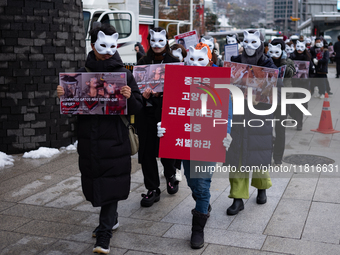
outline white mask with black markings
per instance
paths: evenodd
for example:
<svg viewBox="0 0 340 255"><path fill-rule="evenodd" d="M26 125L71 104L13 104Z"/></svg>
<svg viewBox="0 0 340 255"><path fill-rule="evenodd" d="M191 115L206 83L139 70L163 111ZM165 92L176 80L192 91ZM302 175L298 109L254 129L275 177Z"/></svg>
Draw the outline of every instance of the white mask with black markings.
<svg viewBox="0 0 340 255"><path fill-rule="evenodd" d="M238 43L236 37L236 35L234 35L230 37L228 35L227 38L227 42L228 46L230 44L237 44Z"/></svg>
<svg viewBox="0 0 340 255"><path fill-rule="evenodd" d="M163 30L159 32L156 32L151 29L149 30L150 34L150 46L153 48L162 48L166 46L167 42L166 36L166 32L163 28Z"/></svg>
<svg viewBox="0 0 340 255"><path fill-rule="evenodd" d="M293 44L291 47L288 45L287 44L285 49L286 53L290 54L294 52L294 49L295 51Z"/></svg>
<svg viewBox="0 0 340 255"><path fill-rule="evenodd" d="M273 45L270 43L267 45L269 46L268 55L272 58L280 58L282 53L281 44Z"/></svg>
<svg viewBox="0 0 340 255"><path fill-rule="evenodd" d="M212 52L213 52L214 46L214 40L213 38L207 39L204 38L204 36L201 40L201 42L208 45L211 51Z"/></svg>
<svg viewBox="0 0 340 255"><path fill-rule="evenodd" d="M315 43L315 46L319 48L322 48L324 46L322 41L318 43Z"/></svg>
<svg viewBox="0 0 340 255"><path fill-rule="evenodd" d="M208 54L208 50L206 46L199 50L194 49L191 45L189 48L189 61L188 61L190 66L207 66L209 62Z"/></svg>
<svg viewBox="0 0 340 255"><path fill-rule="evenodd" d="M183 59L182 50L181 48L177 48L176 50L172 50L172 52L171 52L173 56L177 57L182 63Z"/></svg>
<svg viewBox="0 0 340 255"><path fill-rule="evenodd" d="M261 32L257 31L254 33L249 33L248 31L244 31L244 35L243 46L248 56L253 56L258 48L261 46L260 33Z"/></svg>
<svg viewBox="0 0 340 255"><path fill-rule="evenodd" d="M95 48L98 53L104 55L106 54L113 55L116 53L117 49L117 42L119 35L120 34L116 33L112 35L106 35L103 31L99 31L97 35L97 39L94 45Z"/></svg>
<svg viewBox="0 0 340 255"><path fill-rule="evenodd" d="M306 46L304 42L297 41L296 48L297 52L298 51L304 52L306 48Z"/></svg>

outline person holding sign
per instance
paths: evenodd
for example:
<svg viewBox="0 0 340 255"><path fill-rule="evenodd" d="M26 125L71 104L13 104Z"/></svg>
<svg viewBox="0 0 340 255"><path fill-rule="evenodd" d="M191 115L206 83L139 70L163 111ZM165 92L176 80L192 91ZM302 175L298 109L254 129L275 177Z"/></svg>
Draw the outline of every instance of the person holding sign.
<svg viewBox="0 0 340 255"><path fill-rule="evenodd" d="M284 87L292 87L292 83L291 79L294 75L296 71L295 68L294 63L291 59L287 57L287 53L285 51L285 42L281 39L274 39L269 45L268 55L272 58L274 63L277 67L286 66L285 70L284 79L283 84L284 82ZM284 152L285 146L285 127L280 124L287 116L285 115L281 115L281 104L278 105L274 113L274 118L280 120L275 125L275 139L273 151L273 157L275 165L282 165L282 160ZM292 98L293 94L289 95L288 94L287 98Z"/></svg>
<svg viewBox="0 0 340 255"><path fill-rule="evenodd" d="M200 172L198 177L194 175L196 167L201 167L205 168L215 166L217 162L212 162L188 160L183 160L184 173L186 177L188 186L189 186L192 192L192 196L196 203L195 207L192 211L193 218L192 219L192 223L191 248L196 249L201 249L204 245L204 228L209 217L211 209L210 202L210 188L212 173L208 171L206 172ZM194 66L212 66L216 67L211 60L211 52L208 45L199 42L195 49L191 45L189 48L189 65ZM230 96L229 98L228 122L227 135L223 141L223 145L228 149L231 142L230 130L230 126L232 115L232 106ZM161 122L159 122L157 126L158 130L158 137L163 137L167 130L161 126ZM205 96L206 94L201 94L201 98Z"/></svg>
<svg viewBox="0 0 340 255"><path fill-rule="evenodd" d="M264 125L260 127L251 127L247 125L239 124L233 125L231 129L231 137L233 137L230 147L226 155L226 161L224 165L238 168L236 172L231 172L229 176L230 186L230 193L229 198L233 198L233 204L227 210L227 215L235 215L240 211L244 209L244 204L242 199L249 199L249 172L241 172L241 167L254 166L258 166L261 172L253 173L251 185L258 189L257 204L263 204L267 202L266 190L272 186L271 180L267 172L262 172L260 166L271 164L272 150L272 123L264 121ZM264 49L263 36L258 30L251 30L249 31L244 31L244 37L243 44L244 50L241 55L231 58L231 61L236 62L272 68L277 68L274 64L272 59L264 54ZM259 116L250 112L245 99L244 106L245 111L244 115L233 115L233 123L247 123L251 119L260 119L264 120L273 118L272 115L268 116ZM263 103L254 102L254 107L259 110L269 109L270 105Z"/></svg>
<svg viewBox="0 0 340 255"><path fill-rule="evenodd" d="M290 56L290 58L294 61L304 61L309 62L309 66L308 75L309 78L312 78L314 74L314 66L312 62L312 58L306 46L305 42L303 42L297 41L296 49L295 50ZM300 131L302 130L303 122L303 113L295 106L297 105L292 105L290 113L293 119L295 119L297 123L297 130ZM292 82L293 87L297 87L304 88L310 90L310 79L304 79L293 77ZM301 93L294 93L294 98L302 98L305 96ZM303 104L306 109L308 108L308 103Z"/></svg>
<svg viewBox="0 0 340 255"><path fill-rule="evenodd" d="M136 117L137 131L139 135L140 146L138 156L138 160L141 165L144 178L144 183L147 190L148 190L146 194L142 194L141 207L149 207L160 200L160 183L157 160L159 148L159 139L157 136L157 123L161 121L161 116L163 97L163 92L154 93L149 87L142 93L143 101L143 109ZM146 55L141 58L136 65L162 64L167 63L179 62L179 59L175 57L171 54L166 31L162 28L150 29L148 40L151 46ZM174 194L178 192L178 182L175 175L176 175L175 159L171 159L161 158L161 162L164 168L164 174L167 181L167 192L170 194Z"/></svg>
<svg viewBox="0 0 340 255"><path fill-rule="evenodd" d="M92 236L96 238L96 243L92 252L108 254L110 251L110 240L113 230L119 227L117 209L118 201L127 199L130 192L131 154L131 150L127 127L122 120L120 116L114 115L78 115L78 143L79 165L83 192L87 200L91 202L94 207L101 207L99 217L99 226L93 231ZM136 114L142 109L142 99L137 85L130 71L123 67L123 63L117 51L117 44L118 34L113 26L104 24L99 27L98 26L90 31L92 51L89 53L84 67L77 71L85 73L88 69L92 72L122 72L126 73L127 79L127 85L122 87L120 92L127 100L129 114ZM57 93L59 97L65 94L63 86L58 86Z"/></svg>

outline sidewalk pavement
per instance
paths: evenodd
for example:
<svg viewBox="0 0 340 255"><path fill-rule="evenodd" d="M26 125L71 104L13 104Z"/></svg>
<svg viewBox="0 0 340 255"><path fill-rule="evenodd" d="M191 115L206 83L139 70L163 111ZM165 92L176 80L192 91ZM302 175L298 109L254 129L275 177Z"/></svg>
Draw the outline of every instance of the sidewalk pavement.
<svg viewBox="0 0 340 255"><path fill-rule="evenodd" d="M189 243L191 231L191 210L195 206L184 176L178 193L174 195L167 195L164 177L161 178L161 201L148 208L140 208L141 193L145 193L142 171L138 168L132 175L131 194L127 200L119 202L118 210L120 226L111 239L111 254L243 254L340 254L340 173L316 173L308 176L304 173L296 172L285 178L272 178L273 186L267 191L268 201L265 205L256 205L256 190L250 187L251 196L245 203L245 209L235 216L226 216L226 210L233 202L229 197L229 179L216 174L213 179L211 189L211 202L213 210L205 228L205 247L199 250L192 250ZM91 206L84 198L82 193L76 153L65 153L50 159L24 159L19 155L15 155L15 166L0 169L0 254L42 254L46 255L75 254L91 254L95 240L90 235L97 225L99 209ZM328 135L309 131L318 127L323 101L318 98L312 98L308 106L313 116L304 118L304 126L302 131L296 131L296 128L287 128L285 156L297 154L308 154L326 157L335 160L334 167L339 166L340 160L340 133ZM335 78L335 67L330 66L329 80L334 94L330 99L333 127L340 131L340 80Z"/></svg>

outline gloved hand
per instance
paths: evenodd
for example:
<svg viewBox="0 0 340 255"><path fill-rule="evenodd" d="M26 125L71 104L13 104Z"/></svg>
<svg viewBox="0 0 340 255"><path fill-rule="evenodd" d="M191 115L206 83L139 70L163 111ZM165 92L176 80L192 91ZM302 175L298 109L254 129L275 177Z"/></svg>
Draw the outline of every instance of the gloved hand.
<svg viewBox="0 0 340 255"><path fill-rule="evenodd" d="M230 134L228 132L227 135L223 140L223 144L226 148L226 150L227 152L229 148L232 141L232 138Z"/></svg>
<svg viewBox="0 0 340 255"><path fill-rule="evenodd" d="M314 57L313 61L316 66L318 65L318 60L315 58Z"/></svg>
<svg viewBox="0 0 340 255"><path fill-rule="evenodd" d="M58 85L57 88L57 94L59 98L65 94L64 88L62 86Z"/></svg>
<svg viewBox="0 0 340 255"><path fill-rule="evenodd" d="M157 136L159 137L163 137L165 132L166 132L166 129L161 127L161 122L158 122L157 125Z"/></svg>

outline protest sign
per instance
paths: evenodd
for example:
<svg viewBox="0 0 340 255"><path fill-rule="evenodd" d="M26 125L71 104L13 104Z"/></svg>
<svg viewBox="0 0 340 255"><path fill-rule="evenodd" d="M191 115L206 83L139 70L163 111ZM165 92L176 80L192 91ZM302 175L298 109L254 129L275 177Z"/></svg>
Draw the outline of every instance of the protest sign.
<svg viewBox="0 0 340 255"><path fill-rule="evenodd" d="M246 88L251 87L254 101L259 102L270 104L272 103L272 88L277 86L277 82L279 75L279 70L277 69L239 63L233 62L228 62L224 61L224 67L231 67L231 84L235 85L241 89L244 95L245 99L247 99L248 89Z"/></svg>
<svg viewBox="0 0 340 255"><path fill-rule="evenodd" d="M234 56L238 56L239 54L238 48L238 44L227 44L229 45L225 45L225 58L224 60L229 62L231 61L231 57Z"/></svg>
<svg viewBox="0 0 340 255"><path fill-rule="evenodd" d="M59 73L60 85L64 88L65 94L60 97L60 110L61 114L80 114L87 115L91 114L106 115L127 115L127 100L120 92L121 88L127 84L126 73Z"/></svg>
<svg viewBox="0 0 340 255"><path fill-rule="evenodd" d="M295 78L301 78L308 79L309 75L309 71L310 61L301 61L293 60L296 71L296 74L292 77Z"/></svg>
<svg viewBox="0 0 340 255"><path fill-rule="evenodd" d="M184 63L183 63L178 62L178 63L157 64L149 65L144 65L134 66L133 69L133 74L139 89L142 94L147 88L149 88L154 92L163 92L164 82L164 76L166 65L184 65Z"/></svg>
<svg viewBox="0 0 340 255"><path fill-rule="evenodd" d="M195 160L213 162L224 162L226 151L222 141L227 136L227 124L214 126L214 121L228 118L229 94L229 90L224 87L226 84L230 84L230 68L201 67L197 66L167 66L165 73L165 79L163 99L162 118L162 127L166 127L166 133L160 140L159 158L174 158L188 160Z"/></svg>

